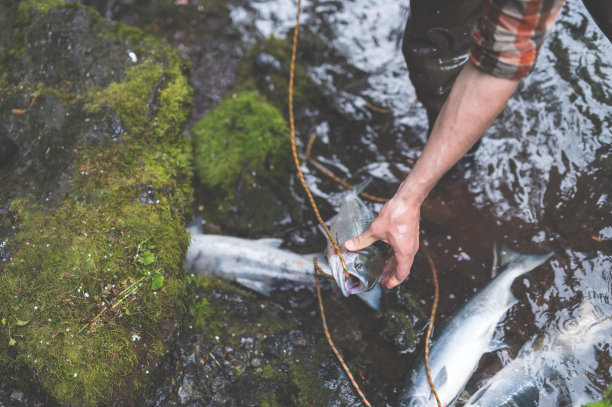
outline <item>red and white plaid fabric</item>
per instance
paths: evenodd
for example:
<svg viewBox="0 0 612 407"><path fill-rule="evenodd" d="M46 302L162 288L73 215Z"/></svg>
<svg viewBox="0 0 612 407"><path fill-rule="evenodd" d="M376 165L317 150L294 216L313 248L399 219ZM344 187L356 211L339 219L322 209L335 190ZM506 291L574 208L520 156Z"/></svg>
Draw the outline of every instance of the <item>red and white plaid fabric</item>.
<svg viewBox="0 0 612 407"><path fill-rule="evenodd" d="M473 63L484 71L503 78L516 79L527 76L534 66L541 46L546 36L549 32L563 4L563 0L486 0L483 15L478 21L472 33L473 45L470 50L470 58Z"/></svg>

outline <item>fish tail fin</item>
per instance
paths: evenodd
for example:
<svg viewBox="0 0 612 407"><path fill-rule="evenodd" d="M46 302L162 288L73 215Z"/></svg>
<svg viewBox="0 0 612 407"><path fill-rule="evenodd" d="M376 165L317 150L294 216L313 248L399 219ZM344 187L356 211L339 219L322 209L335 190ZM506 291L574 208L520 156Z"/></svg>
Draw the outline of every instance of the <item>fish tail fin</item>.
<svg viewBox="0 0 612 407"><path fill-rule="evenodd" d="M335 279L332 279L331 281L332 293L335 299L338 300L342 297L342 292Z"/></svg>
<svg viewBox="0 0 612 407"><path fill-rule="evenodd" d="M529 271L537 267L545 262L552 256L553 252L549 252L545 254L535 255L527 255L518 253L511 249L504 243L499 251L494 254L494 259L498 259L499 263L497 267L494 266L494 269L503 268L511 263L515 263L518 269L524 270L523 272Z"/></svg>

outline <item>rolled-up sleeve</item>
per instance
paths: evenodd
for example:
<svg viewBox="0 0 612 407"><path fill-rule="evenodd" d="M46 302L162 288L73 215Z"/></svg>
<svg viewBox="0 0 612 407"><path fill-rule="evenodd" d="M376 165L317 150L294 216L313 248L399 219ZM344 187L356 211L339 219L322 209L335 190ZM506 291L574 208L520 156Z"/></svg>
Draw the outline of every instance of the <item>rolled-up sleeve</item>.
<svg viewBox="0 0 612 407"><path fill-rule="evenodd" d="M527 76L534 66L541 46L550 31L563 4L563 0L486 0L483 14L472 31L473 42L470 52L470 58L473 63L482 70L498 77L517 79Z"/></svg>

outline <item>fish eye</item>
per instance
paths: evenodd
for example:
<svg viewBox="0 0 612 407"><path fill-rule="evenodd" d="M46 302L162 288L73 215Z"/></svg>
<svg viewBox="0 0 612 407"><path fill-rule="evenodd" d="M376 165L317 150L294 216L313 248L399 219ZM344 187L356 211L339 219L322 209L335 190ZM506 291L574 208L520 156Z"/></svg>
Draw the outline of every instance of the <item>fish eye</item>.
<svg viewBox="0 0 612 407"><path fill-rule="evenodd" d="M357 263L356 265L355 263L355 269L360 269L362 268L362 264L361 263Z"/></svg>

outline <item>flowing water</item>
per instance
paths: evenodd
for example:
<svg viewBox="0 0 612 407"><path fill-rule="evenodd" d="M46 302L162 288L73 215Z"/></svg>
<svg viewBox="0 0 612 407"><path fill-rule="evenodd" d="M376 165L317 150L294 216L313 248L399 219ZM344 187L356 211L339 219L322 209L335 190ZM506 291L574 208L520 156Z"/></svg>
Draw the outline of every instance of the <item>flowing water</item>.
<svg viewBox="0 0 612 407"><path fill-rule="evenodd" d="M540 333L554 334L572 321L572 312L584 296L592 297L608 316L612 314L612 141L612 45L600 32L579 1L567 1L553 30L544 46L533 74L523 80L502 114L487 131L473 158L462 160L435 188L422 209L422 236L431 249L439 273L441 288L439 321L444 320L489 280L492 243L504 241L521 253L555 252L553 258L545 265L519 279L512 288L518 301L498 328L495 336L509 345L506 349L485 357L466 389L472 391L517 355L521 346ZM334 96L338 113L335 117L320 112L311 114L312 130L319 135L313 151L318 160L346 180L355 184L367 176L373 176L372 193L390 197L421 151L426 139L427 121L425 111L416 99L400 50L403 27L408 10L405 2L385 2L373 0L303 2L302 25L326 38L333 52L325 52L308 73ZM232 10L233 22L244 27L245 39L252 35L253 22L260 36L285 36L295 23L296 3L291 0L260 0ZM570 394L574 404L595 399L612 379L612 351L610 340L564 371L571 383ZM298 251L320 250L324 244L313 220L286 233L291 248ZM330 201L341 189L323 175L309 167L306 177L319 202ZM432 285L426 263L417 259L410 278L404 284L419 281ZM391 402L397 389L390 389L386 399ZM372 104L391 112L371 109ZM301 134L303 144L309 135ZM371 204L378 211L381 204Z"/></svg>

